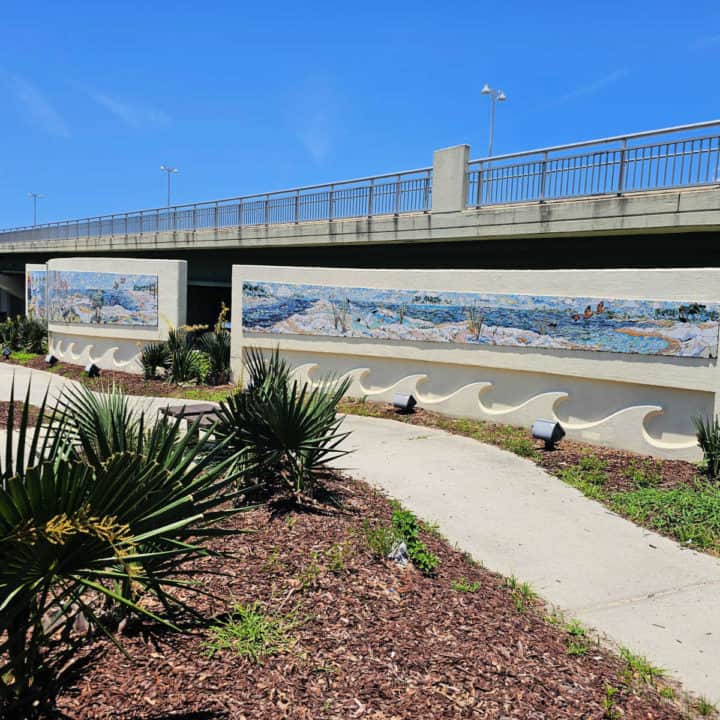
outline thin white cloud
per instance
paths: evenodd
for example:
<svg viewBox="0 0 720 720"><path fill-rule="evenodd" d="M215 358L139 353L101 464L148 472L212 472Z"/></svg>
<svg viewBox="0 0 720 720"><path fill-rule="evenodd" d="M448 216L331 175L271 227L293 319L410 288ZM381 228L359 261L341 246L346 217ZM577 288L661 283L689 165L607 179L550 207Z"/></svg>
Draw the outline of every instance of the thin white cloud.
<svg viewBox="0 0 720 720"><path fill-rule="evenodd" d="M297 130L297 134L303 145L315 162L321 162L327 158L331 150L332 143L331 138L333 132L331 119L322 111L317 111L305 117L301 121L301 127Z"/></svg>
<svg viewBox="0 0 720 720"><path fill-rule="evenodd" d="M553 107L569 103L581 98L593 95L614 84L629 74L629 72L626 68L622 68L607 74L589 83L576 88L543 105L544 108Z"/></svg>
<svg viewBox="0 0 720 720"><path fill-rule="evenodd" d="M70 138L70 132L67 124L62 116L46 96L38 87L22 76L14 73L0 72L0 79L6 87L18 110L27 120L38 129L46 134L57 137Z"/></svg>
<svg viewBox="0 0 720 720"><path fill-rule="evenodd" d="M93 91L88 91L89 96L98 104L128 126L135 129L164 127L170 123L170 116L163 111L150 106L139 103L125 101L107 94Z"/></svg>
<svg viewBox="0 0 720 720"><path fill-rule="evenodd" d="M303 148L315 163L321 163L331 156L335 149L339 135L342 134L340 118L343 113L344 102L342 96L337 93L331 78L312 76L304 79L296 88L287 105L288 124L291 131L298 139Z"/></svg>
<svg viewBox="0 0 720 720"><path fill-rule="evenodd" d="M701 37L696 40L690 45L690 49L695 50L704 50L716 47L720 47L720 34L715 34Z"/></svg>

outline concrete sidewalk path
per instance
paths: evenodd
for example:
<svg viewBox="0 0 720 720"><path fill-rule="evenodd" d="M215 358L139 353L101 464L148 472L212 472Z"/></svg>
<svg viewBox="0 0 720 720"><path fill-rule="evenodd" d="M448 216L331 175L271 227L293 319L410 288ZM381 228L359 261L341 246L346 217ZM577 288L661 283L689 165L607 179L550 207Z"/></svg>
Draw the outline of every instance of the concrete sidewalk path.
<svg viewBox="0 0 720 720"><path fill-rule="evenodd" d="M388 420L347 415L343 428L352 431L347 445L355 451L339 462L350 474L386 491L422 518L438 524L441 533L490 569L526 581L549 603L651 661L682 682L686 690L720 703L720 560L688 549L628 522L523 458L468 438Z"/></svg>

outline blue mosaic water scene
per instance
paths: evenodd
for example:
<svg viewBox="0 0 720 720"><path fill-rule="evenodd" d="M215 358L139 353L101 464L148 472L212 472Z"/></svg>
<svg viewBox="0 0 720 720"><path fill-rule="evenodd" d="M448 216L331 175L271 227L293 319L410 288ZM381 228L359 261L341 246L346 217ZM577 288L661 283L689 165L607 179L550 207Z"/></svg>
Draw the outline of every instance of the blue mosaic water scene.
<svg viewBox="0 0 720 720"><path fill-rule="evenodd" d="M546 348L711 358L717 357L719 304L713 303L574 297L378 289L246 281L243 285L243 330L257 333L327 336L388 340Z"/></svg>
<svg viewBox="0 0 720 720"><path fill-rule="evenodd" d="M27 296L26 313L29 316L34 316L45 320L47 316L46 295L47 288L46 283L46 270L30 270L26 272L26 292Z"/></svg>
<svg viewBox="0 0 720 720"><path fill-rule="evenodd" d="M77 271L48 271L48 298L49 318L51 322L158 327L158 276L154 275Z"/></svg>

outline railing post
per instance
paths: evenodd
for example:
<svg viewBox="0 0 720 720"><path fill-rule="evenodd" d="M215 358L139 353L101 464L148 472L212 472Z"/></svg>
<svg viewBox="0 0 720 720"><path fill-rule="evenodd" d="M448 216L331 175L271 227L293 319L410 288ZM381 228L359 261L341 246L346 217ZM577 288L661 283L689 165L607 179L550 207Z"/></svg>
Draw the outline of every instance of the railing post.
<svg viewBox="0 0 720 720"><path fill-rule="evenodd" d="M400 175L398 175L396 179L395 196L395 207L394 214L398 215L400 210L401 196L401 192Z"/></svg>
<svg viewBox="0 0 720 720"><path fill-rule="evenodd" d="M140 224L139 222L140 228L140 235L144 234L144 213L142 210L140 213Z"/></svg>
<svg viewBox="0 0 720 720"><path fill-rule="evenodd" d="M269 225L269 208L270 198L268 193L265 197L264 206L264 223L266 226Z"/></svg>
<svg viewBox="0 0 720 720"><path fill-rule="evenodd" d="M197 206L193 204L192 211L192 228L193 232L195 232L197 228Z"/></svg>
<svg viewBox="0 0 720 720"><path fill-rule="evenodd" d="M483 180L484 166L482 162L480 162L478 168L477 184L476 199L476 207L482 207L482 202L483 198L482 196Z"/></svg>
<svg viewBox="0 0 720 720"><path fill-rule="evenodd" d="M296 190L294 197L294 221L296 224L299 223L299 205L300 197L299 190Z"/></svg>
<svg viewBox="0 0 720 720"><path fill-rule="evenodd" d="M425 174L424 180L423 197L423 211L427 213L430 209L430 200L431 178L432 178L430 170L427 170Z"/></svg>
<svg viewBox="0 0 720 720"><path fill-rule="evenodd" d="M372 217L374 210L374 178L370 180L368 192L368 209L367 213L368 217Z"/></svg>
<svg viewBox="0 0 720 720"><path fill-rule="evenodd" d="M622 142L620 156L620 162L617 194L618 196L622 195L624 190L625 176L626 151L627 147L627 140L623 138Z"/></svg>
<svg viewBox="0 0 720 720"><path fill-rule="evenodd" d="M216 202L214 206L214 214L213 225L214 229L218 229L218 203Z"/></svg>
<svg viewBox="0 0 720 720"><path fill-rule="evenodd" d="M548 152L546 151L543 155L540 186L539 193L539 202L543 203L545 198L546 182L546 177L548 157Z"/></svg>
<svg viewBox="0 0 720 720"><path fill-rule="evenodd" d="M334 185L331 185L329 192L329 220L332 221L334 216L335 195L334 192Z"/></svg>

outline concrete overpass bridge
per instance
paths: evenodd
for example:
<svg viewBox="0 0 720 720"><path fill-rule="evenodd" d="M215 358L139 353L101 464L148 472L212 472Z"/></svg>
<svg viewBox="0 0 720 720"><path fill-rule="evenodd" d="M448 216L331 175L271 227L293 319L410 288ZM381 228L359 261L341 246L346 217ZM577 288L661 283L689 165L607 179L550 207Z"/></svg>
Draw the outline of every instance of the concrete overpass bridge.
<svg viewBox="0 0 720 720"><path fill-rule="evenodd" d="M7 305L9 296L22 297L22 274L26 262L43 262L52 257L81 255L182 258L188 260L190 305L198 314L197 321L229 295L231 264L238 263L348 267L463 268L720 267L720 253L715 235L720 228L720 120L701 123L472 160L466 145L436 151L430 167L339 182L247 196L71 220L0 231L0 289Z"/></svg>

